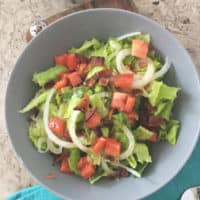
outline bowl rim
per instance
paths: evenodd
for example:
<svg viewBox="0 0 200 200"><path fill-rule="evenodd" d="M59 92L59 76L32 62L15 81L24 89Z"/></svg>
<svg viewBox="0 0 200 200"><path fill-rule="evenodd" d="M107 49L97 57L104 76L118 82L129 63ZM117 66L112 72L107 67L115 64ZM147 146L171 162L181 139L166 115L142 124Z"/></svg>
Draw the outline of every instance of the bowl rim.
<svg viewBox="0 0 200 200"><path fill-rule="evenodd" d="M45 34L46 31L57 23L63 21L68 18L86 13L99 12L105 11L108 12L112 11L132 15L133 17L137 17L141 18L149 23L154 25L155 26L159 29L163 30L167 33L171 40L173 40L183 51L184 57L187 57L191 62L191 70L193 70L194 76L195 74L194 78L198 83L198 89L200 94L200 76L198 71L191 57L182 44L174 35L163 26L162 26L154 20L143 15L132 11L116 8L93 8L91 9L87 9L75 12L67 15L57 20L51 24L47 26L44 30L38 33L36 37L32 38L32 39L25 47L21 52L16 61L14 67L13 67L6 85L6 92L4 104L4 113L6 125L7 133L8 136L11 144L14 150L15 155L18 160L29 173L32 177L32 178L51 192L62 198L70 200L73 200L69 197L67 197L51 188L36 177L33 173L27 166L20 155L21 154L17 151L11 138L11 135L9 129L9 124L7 116L8 114L7 107L8 107L6 99L8 98L8 93L10 82L15 72L18 61L23 55L27 48L32 45L33 42L39 38L41 34ZM173 174L173 175L168 178L167 178L156 188L147 194L142 197L142 198L146 198L160 190L176 177L177 175L183 168L191 156L197 144L198 140L200 137L200 116L198 125L196 132L198 132L195 136L194 141L190 146L190 151L188 151L186 155L185 155L181 164Z"/></svg>

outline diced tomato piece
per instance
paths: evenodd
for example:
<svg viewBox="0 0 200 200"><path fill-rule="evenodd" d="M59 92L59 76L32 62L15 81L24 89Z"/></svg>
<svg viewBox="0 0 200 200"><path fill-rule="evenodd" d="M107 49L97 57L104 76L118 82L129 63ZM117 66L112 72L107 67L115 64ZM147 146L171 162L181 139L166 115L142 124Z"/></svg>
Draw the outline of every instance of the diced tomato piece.
<svg viewBox="0 0 200 200"><path fill-rule="evenodd" d="M136 121L136 119L137 121L139 117L137 113L136 112L132 112L130 113L126 113L127 118L130 123L132 123Z"/></svg>
<svg viewBox="0 0 200 200"><path fill-rule="evenodd" d="M56 65L61 65L65 66L65 55L67 54L62 54L64 55L59 55L55 56L55 61Z"/></svg>
<svg viewBox="0 0 200 200"><path fill-rule="evenodd" d="M112 99L111 106L113 109L117 109L121 111L125 110L124 109L125 104L126 102L127 94L125 93L118 92L114 92Z"/></svg>
<svg viewBox="0 0 200 200"><path fill-rule="evenodd" d="M87 159L86 155L85 157L81 157L77 165L78 170L81 171L89 162Z"/></svg>
<svg viewBox="0 0 200 200"><path fill-rule="evenodd" d="M82 81L80 76L78 72L74 72L70 74L69 73L68 78L70 83L73 87L79 85Z"/></svg>
<svg viewBox="0 0 200 200"><path fill-rule="evenodd" d="M68 158L65 156L62 160L60 168L60 172L63 173L71 173L70 166L69 168Z"/></svg>
<svg viewBox="0 0 200 200"><path fill-rule="evenodd" d="M128 95L126 101L124 108L124 112L130 113L130 111L131 113L135 104L135 97L134 97L130 95Z"/></svg>
<svg viewBox="0 0 200 200"><path fill-rule="evenodd" d="M61 79L65 79L68 80L68 73L62 73L60 76Z"/></svg>
<svg viewBox="0 0 200 200"><path fill-rule="evenodd" d="M87 179L93 175L95 171L95 168L93 164L90 163L88 164L82 169L80 173L84 180L85 179L86 180Z"/></svg>
<svg viewBox="0 0 200 200"><path fill-rule="evenodd" d="M148 43L142 40L138 39L133 39L132 42L132 54L131 52L132 56L134 56L140 58L146 58L148 53L149 46Z"/></svg>
<svg viewBox="0 0 200 200"><path fill-rule="evenodd" d="M133 73L127 73L125 74L120 74L115 76L114 81L114 86L117 87L124 89L131 89L132 87L134 75Z"/></svg>
<svg viewBox="0 0 200 200"><path fill-rule="evenodd" d="M65 55L65 64L70 71L71 71L75 70L78 64L78 60L76 54L72 53L69 53Z"/></svg>
<svg viewBox="0 0 200 200"><path fill-rule="evenodd" d="M96 142L92 147L93 152L98 153L102 152L104 148L106 143L106 139L103 137L99 137L101 138L98 138Z"/></svg>
<svg viewBox="0 0 200 200"><path fill-rule="evenodd" d="M101 119L100 115L96 112L86 121L86 126L89 128L93 129L97 127L99 124L100 126Z"/></svg>
<svg viewBox="0 0 200 200"><path fill-rule="evenodd" d="M77 66L77 70L76 71L81 75L79 76L84 77L88 72L89 68L87 63L82 63Z"/></svg>
<svg viewBox="0 0 200 200"><path fill-rule="evenodd" d="M104 151L105 155L106 155L114 157L118 157L120 154L120 150L121 146L119 142L114 139L110 138L108 138L107 137Z"/></svg>
<svg viewBox="0 0 200 200"><path fill-rule="evenodd" d="M86 94L79 104L76 106L76 109L80 110L84 110L85 109L89 106L90 100L90 96L87 94Z"/></svg>
<svg viewBox="0 0 200 200"><path fill-rule="evenodd" d="M57 136L62 137L64 136L65 128L65 122L61 119L57 117L51 117L49 120L48 125L52 132L57 135Z"/></svg>
<svg viewBox="0 0 200 200"><path fill-rule="evenodd" d="M57 91L58 90L66 86L67 86L68 82L67 79L61 79L55 83L54 87Z"/></svg>
<svg viewBox="0 0 200 200"><path fill-rule="evenodd" d="M149 139L149 141L153 142L157 142L158 138L157 139L157 134L155 132Z"/></svg>

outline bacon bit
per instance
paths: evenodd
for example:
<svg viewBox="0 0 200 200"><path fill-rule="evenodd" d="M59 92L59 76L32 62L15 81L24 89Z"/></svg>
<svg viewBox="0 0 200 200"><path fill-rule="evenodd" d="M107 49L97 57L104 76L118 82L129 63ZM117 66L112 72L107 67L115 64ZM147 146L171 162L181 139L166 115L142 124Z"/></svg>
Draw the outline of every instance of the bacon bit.
<svg viewBox="0 0 200 200"><path fill-rule="evenodd" d="M153 114L156 110L157 109L150 104L151 103L147 103L146 102L145 107L149 113Z"/></svg>
<svg viewBox="0 0 200 200"><path fill-rule="evenodd" d="M100 86L108 86L108 85L110 81L110 79L105 77L101 77L103 78L100 78L98 82Z"/></svg>
<svg viewBox="0 0 200 200"><path fill-rule="evenodd" d="M104 66L104 57L100 57L92 56L90 59L89 63L90 63L92 67L99 66Z"/></svg>
<svg viewBox="0 0 200 200"><path fill-rule="evenodd" d="M160 125L164 125L166 123L164 119L160 117L156 116L149 116L148 122L148 126L151 127L159 127Z"/></svg>
<svg viewBox="0 0 200 200"><path fill-rule="evenodd" d="M78 65L77 68L77 72L80 74L81 78L84 78L87 74L89 70L89 65L86 63L82 63Z"/></svg>
<svg viewBox="0 0 200 200"><path fill-rule="evenodd" d="M99 78L104 77L111 77L112 75L112 71L109 69L104 69L99 72L98 73Z"/></svg>
<svg viewBox="0 0 200 200"><path fill-rule="evenodd" d="M129 175L128 171L127 170L123 168L119 168L116 175L120 178L123 177L128 177Z"/></svg>
<svg viewBox="0 0 200 200"><path fill-rule="evenodd" d="M85 114L85 121L87 122L93 115L96 111L96 108L93 107L93 108L87 110Z"/></svg>
<svg viewBox="0 0 200 200"><path fill-rule="evenodd" d="M46 179L56 179L56 175L53 173L49 173L49 174L43 177Z"/></svg>
<svg viewBox="0 0 200 200"><path fill-rule="evenodd" d="M90 98L88 94L86 94L79 104L75 107L75 109L83 111L87 109L89 105L90 101Z"/></svg>
<svg viewBox="0 0 200 200"><path fill-rule="evenodd" d="M89 87L93 87L96 83L98 79L97 75L92 76L90 79L89 79L85 81L85 85Z"/></svg>
<svg viewBox="0 0 200 200"><path fill-rule="evenodd" d="M139 67L143 68L147 66L148 64L148 59L146 58L142 58L144 59L140 59L138 62Z"/></svg>
<svg viewBox="0 0 200 200"><path fill-rule="evenodd" d="M87 56L86 58L85 56L80 54L76 54L77 62L80 64L87 64L88 62Z"/></svg>

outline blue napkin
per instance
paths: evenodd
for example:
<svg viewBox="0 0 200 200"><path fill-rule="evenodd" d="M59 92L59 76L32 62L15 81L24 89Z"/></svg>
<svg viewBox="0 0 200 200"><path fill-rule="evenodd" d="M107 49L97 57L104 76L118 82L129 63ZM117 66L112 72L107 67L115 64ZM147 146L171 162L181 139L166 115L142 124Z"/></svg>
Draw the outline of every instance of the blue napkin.
<svg viewBox="0 0 200 200"><path fill-rule="evenodd" d="M174 179L164 187L157 192L150 196L144 199L145 200L161 200L165 199L178 200L183 192L188 188L194 186L200 185L200 175L199 171L200 167L200 158L199 160L200 152L200 141L199 141L191 157L188 161L186 165L184 167ZM37 185L39 186L35 186L24 189L14 194L7 197L6 200L45 200L43 199L52 200L62 200L62 199L56 196L41 186Z"/></svg>

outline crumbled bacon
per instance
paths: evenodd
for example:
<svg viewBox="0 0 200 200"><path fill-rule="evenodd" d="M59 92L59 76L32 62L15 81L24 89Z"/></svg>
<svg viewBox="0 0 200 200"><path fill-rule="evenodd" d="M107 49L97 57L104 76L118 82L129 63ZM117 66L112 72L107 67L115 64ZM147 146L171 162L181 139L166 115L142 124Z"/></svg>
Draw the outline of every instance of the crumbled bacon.
<svg viewBox="0 0 200 200"><path fill-rule="evenodd" d="M99 66L104 66L104 57L102 57L92 56L90 59L89 63L90 63L92 67Z"/></svg>
<svg viewBox="0 0 200 200"><path fill-rule="evenodd" d="M89 105L90 101L90 98L88 94L86 94L79 104L75 107L75 109L83 111L87 109Z"/></svg>
<svg viewBox="0 0 200 200"><path fill-rule="evenodd" d="M148 59L146 58L142 58L144 59L140 59L138 62L139 67L143 68L147 66L148 62Z"/></svg>
<svg viewBox="0 0 200 200"><path fill-rule="evenodd" d="M101 77L103 78L100 78L98 82L100 86L108 86L109 84L110 79L105 77Z"/></svg>
<svg viewBox="0 0 200 200"><path fill-rule="evenodd" d="M85 82L85 85L89 87L93 87L96 83L98 79L98 77L99 76L96 75L92 76L89 80L88 78Z"/></svg>
<svg viewBox="0 0 200 200"><path fill-rule="evenodd" d="M127 170L123 168L119 168L117 172L117 174L119 178L122 177L128 177L129 175L128 171Z"/></svg>
<svg viewBox="0 0 200 200"><path fill-rule="evenodd" d="M165 124L165 120L163 118L156 116L149 116L148 122L148 126L151 127L159 127L160 125L164 125Z"/></svg>
<svg viewBox="0 0 200 200"><path fill-rule="evenodd" d="M96 108L91 108L87 110L86 109L85 116L85 121L87 122L93 115L96 111Z"/></svg>

